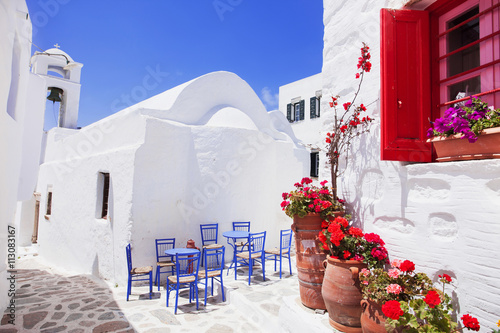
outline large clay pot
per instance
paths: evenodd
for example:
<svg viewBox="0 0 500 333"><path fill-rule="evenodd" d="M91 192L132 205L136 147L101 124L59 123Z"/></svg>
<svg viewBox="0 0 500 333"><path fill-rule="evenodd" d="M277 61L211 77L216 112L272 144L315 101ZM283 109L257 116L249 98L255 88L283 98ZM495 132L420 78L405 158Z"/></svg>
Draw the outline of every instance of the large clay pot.
<svg viewBox="0 0 500 333"><path fill-rule="evenodd" d="M318 234L322 230L321 225L323 220L319 214L314 213L310 213L302 218L295 216L293 219L292 229L295 233L296 249L296 262L299 284L299 291L302 304L310 308L317 309L326 309L321 293L321 289L324 275L324 270L323 262L326 258L326 254L320 249L319 245Z"/></svg>
<svg viewBox="0 0 500 333"><path fill-rule="evenodd" d="M476 142L471 143L466 139L462 139L462 134L445 137L435 137L429 140L433 145L437 156L436 160L439 162L454 161L480 159L500 158L500 127L483 130Z"/></svg>
<svg viewBox="0 0 500 333"><path fill-rule="evenodd" d="M385 321L386 317L383 313L380 305L374 301L362 299L361 303L362 311L361 320L362 333L386 333L387 331L385 328Z"/></svg>
<svg viewBox="0 0 500 333"><path fill-rule="evenodd" d="M354 260L341 260L328 257L325 263L326 269L322 287L322 294L329 316L330 325L340 331L350 333L352 332L361 333L361 317L362 311L361 304L362 296L359 279L359 273L363 268L367 268L366 264L360 261Z"/></svg>

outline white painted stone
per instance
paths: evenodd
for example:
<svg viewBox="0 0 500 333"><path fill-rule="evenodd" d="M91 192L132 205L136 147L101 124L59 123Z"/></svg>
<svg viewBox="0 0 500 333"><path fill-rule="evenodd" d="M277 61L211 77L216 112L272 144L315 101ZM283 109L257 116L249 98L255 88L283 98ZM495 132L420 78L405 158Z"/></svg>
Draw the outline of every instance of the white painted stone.
<svg viewBox="0 0 500 333"><path fill-rule="evenodd" d="M380 161L379 99L380 95L380 59L379 10L384 6L384 2L369 0L356 1L324 1L324 21L325 27L324 44L322 117L325 121L319 138L324 138L326 133L331 130L327 125L328 94L342 94L342 104L352 98L357 82L354 78L359 51L364 40L370 47L373 69L366 76L357 102L367 104L374 102L367 110L375 120L370 133L354 143L348 166L340 180L340 189L351 208L355 209L354 218L368 232L378 232L386 242L391 258L409 259L415 262L418 270L425 271L435 282L444 271L457 279L453 282L455 307L459 311L458 316L467 313L477 317L481 324L481 332L487 332L496 327L500 310L500 290L497 286L500 273L500 253L496 245L500 236L500 160L491 160L439 163L412 164ZM385 2L386 7L401 8L406 1L393 0ZM328 179L329 169L321 164L320 178ZM415 4L415 9L422 10L432 1L424 1Z"/></svg>
<svg viewBox="0 0 500 333"><path fill-rule="evenodd" d="M79 130L55 128L48 132L44 161L41 166L37 191L42 194L41 210L45 213L47 190L51 185L53 196L51 217L40 219L40 254L45 260L71 270L96 274L108 280L124 284L127 278L125 248L128 242L132 244L134 266L155 265L155 238L176 237L176 246L185 247L188 239L192 239L201 247L200 224L218 222L219 226L218 242L227 245L227 260L232 259L232 251L221 233L232 229L232 221L251 221L251 232L267 231L266 244L271 247L279 244L279 230L289 228L292 221L280 210L281 193L289 189L290 179L300 179L309 165L309 155L289 133L293 133L285 118L274 113L267 113L260 100L247 83L234 74L226 72L215 72L201 77L153 97ZM98 198L98 172L108 172L110 176L109 208L108 219L101 219Z"/></svg>

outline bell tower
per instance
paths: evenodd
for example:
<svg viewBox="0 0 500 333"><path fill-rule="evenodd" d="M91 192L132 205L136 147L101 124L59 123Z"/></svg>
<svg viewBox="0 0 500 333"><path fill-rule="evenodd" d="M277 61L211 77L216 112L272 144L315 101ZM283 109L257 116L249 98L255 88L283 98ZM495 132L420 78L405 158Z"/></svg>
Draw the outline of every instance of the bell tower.
<svg viewBox="0 0 500 333"><path fill-rule="evenodd" d="M75 62L70 56L63 51L57 48L52 48L43 52L35 52L31 59L31 71L44 79L47 92L47 99L54 103L57 102L60 104L57 126L65 128L76 129L77 125L81 83L80 82L81 70L83 64Z"/></svg>

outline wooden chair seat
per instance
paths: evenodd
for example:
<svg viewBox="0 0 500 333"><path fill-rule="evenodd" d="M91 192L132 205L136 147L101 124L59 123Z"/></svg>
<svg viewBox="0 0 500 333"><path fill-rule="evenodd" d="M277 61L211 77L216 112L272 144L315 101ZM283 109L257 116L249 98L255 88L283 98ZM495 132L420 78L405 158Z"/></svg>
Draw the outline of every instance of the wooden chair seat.
<svg viewBox="0 0 500 333"><path fill-rule="evenodd" d="M265 250L265 253L270 254L279 255L280 253L280 249L276 248L272 249L269 249ZM281 253L283 254L287 254L289 251L289 249L283 249Z"/></svg>
<svg viewBox="0 0 500 333"><path fill-rule="evenodd" d="M209 271L207 276L204 270L203 270L198 273L199 278L203 279L207 277L209 278L219 276L221 275L221 272L219 271Z"/></svg>
<svg viewBox="0 0 500 333"><path fill-rule="evenodd" d="M243 253L239 253L235 256L245 259L247 259L247 261L250 257L249 252L241 252ZM252 259L260 258L262 256L261 253L253 253L252 255Z"/></svg>
<svg viewBox="0 0 500 333"><path fill-rule="evenodd" d="M211 244L203 246L204 249L218 249L223 247L223 245L219 244Z"/></svg>
<svg viewBox="0 0 500 333"><path fill-rule="evenodd" d="M168 267L175 266L175 263L171 262L157 262L157 266L162 267Z"/></svg>
<svg viewBox="0 0 500 333"><path fill-rule="evenodd" d="M188 283L195 282L195 280L196 280L194 276L186 276L184 277L180 277L179 279L179 283ZM169 281L174 284L178 283L177 282L177 276L174 276L170 275L172 276L168 276Z"/></svg>
<svg viewBox="0 0 500 333"><path fill-rule="evenodd" d="M135 275L140 274L147 274L153 270L152 266L147 266L143 267L138 267L134 268L131 270L131 274Z"/></svg>

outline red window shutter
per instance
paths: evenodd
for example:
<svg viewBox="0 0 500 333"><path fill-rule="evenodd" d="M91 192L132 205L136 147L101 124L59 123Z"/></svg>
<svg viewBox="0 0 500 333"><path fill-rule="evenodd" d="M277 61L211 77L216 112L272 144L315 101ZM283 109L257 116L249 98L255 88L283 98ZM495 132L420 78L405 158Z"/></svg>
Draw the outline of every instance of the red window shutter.
<svg viewBox="0 0 500 333"><path fill-rule="evenodd" d="M430 37L429 14L425 11L381 9L381 160L390 160L416 162L431 162L431 144L426 142L426 132L430 126L429 119L431 115L430 90Z"/></svg>

